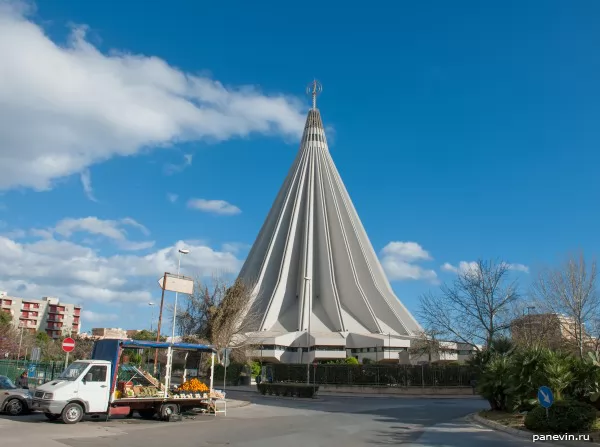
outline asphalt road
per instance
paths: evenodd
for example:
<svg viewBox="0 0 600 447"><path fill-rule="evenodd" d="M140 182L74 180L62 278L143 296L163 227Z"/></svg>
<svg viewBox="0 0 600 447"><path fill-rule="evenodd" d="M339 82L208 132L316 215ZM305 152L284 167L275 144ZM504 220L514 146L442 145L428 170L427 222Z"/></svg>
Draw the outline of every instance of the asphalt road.
<svg viewBox="0 0 600 447"><path fill-rule="evenodd" d="M47 447L201 447L207 446L252 447L352 447L398 445L417 447L452 447L475 446L498 447L519 447L530 445L531 441L520 439L479 426L468 421L465 416L488 406L485 401L466 399L432 399L341 397L328 396L309 401L229 392L228 397L252 401L250 406L228 410L227 416L202 415L172 423L143 421L138 419L115 419L108 422L93 420L69 426L59 423L46 421L43 415L36 414L21 418L0 417L0 445L4 447L40 445Z"/></svg>

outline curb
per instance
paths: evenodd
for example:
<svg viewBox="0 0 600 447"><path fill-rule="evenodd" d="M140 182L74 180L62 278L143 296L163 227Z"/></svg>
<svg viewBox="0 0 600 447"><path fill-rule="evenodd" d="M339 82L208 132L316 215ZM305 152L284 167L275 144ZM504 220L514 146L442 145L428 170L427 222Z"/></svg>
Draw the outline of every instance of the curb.
<svg viewBox="0 0 600 447"><path fill-rule="evenodd" d="M238 400L236 401L240 403L237 405L231 405L231 407L228 401L227 403L227 407L228 411L230 409L243 408L248 406L252 404L250 401L240 401Z"/></svg>
<svg viewBox="0 0 600 447"><path fill-rule="evenodd" d="M468 418L482 425L495 430L505 432L521 438L531 439L531 438L534 433L529 431L521 430L506 426L502 424L487 419L480 416L476 413L470 414Z"/></svg>
<svg viewBox="0 0 600 447"><path fill-rule="evenodd" d="M528 430L522 430L509 427L494 421L489 420L480 416L476 413L472 413L466 418L479 424L497 431L501 431L523 439L527 439L531 442L533 442L532 437L535 433ZM577 443L577 445L584 441L554 441L554 440L549 443L548 441L536 441L543 445L551 445L567 447L571 447ZM589 445L599 445L598 443L590 441Z"/></svg>
<svg viewBox="0 0 600 447"><path fill-rule="evenodd" d="M247 406L252 404L252 402L245 400L231 399L231 401L226 401L227 403L227 409L242 408L247 407ZM232 402L236 402L235 404Z"/></svg>
<svg viewBox="0 0 600 447"><path fill-rule="evenodd" d="M479 400L484 399L478 395L446 395L424 394L417 394L411 395L407 394L383 393L372 394L360 393L338 393L330 391L323 391L319 390L319 395L326 396L356 398L387 398L410 399L456 399Z"/></svg>

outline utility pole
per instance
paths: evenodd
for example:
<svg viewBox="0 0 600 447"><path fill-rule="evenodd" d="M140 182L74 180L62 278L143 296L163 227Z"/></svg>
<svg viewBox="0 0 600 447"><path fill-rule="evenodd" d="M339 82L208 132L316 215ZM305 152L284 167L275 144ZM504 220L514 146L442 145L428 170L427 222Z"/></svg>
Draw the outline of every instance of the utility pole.
<svg viewBox="0 0 600 447"><path fill-rule="evenodd" d="M164 302L165 289L167 282L167 277L168 273L165 271L163 279L163 285L162 289L160 306L159 315L157 326L157 337L156 342L160 342L161 330L162 318ZM158 348L155 349L154 364L154 377L157 373L158 359Z"/></svg>
<svg viewBox="0 0 600 447"><path fill-rule="evenodd" d="M178 300L178 293L179 292L175 291L175 299L173 315L172 336L172 338L171 343L175 343L175 338L176 320ZM179 254L178 261L177 278L180 275L181 257L182 254L189 254L190 251L187 249L180 249L178 250Z"/></svg>

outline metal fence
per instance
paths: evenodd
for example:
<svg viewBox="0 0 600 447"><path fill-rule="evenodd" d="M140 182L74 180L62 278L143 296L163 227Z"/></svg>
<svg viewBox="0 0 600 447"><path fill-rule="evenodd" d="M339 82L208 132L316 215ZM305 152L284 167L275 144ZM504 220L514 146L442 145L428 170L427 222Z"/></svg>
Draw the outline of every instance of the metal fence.
<svg viewBox="0 0 600 447"><path fill-rule="evenodd" d="M48 363L10 360L0 360L0 375L3 375L16 382L17 378L26 370L28 374L29 387L32 388L52 380L56 377L63 371L65 366L64 362L46 362Z"/></svg>
<svg viewBox="0 0 600 447"><path fill-rule="evenodd" d="M315 367L311 365L309 369L311 383L335 385L360 386L426 387L449 387L472 386L476 377L473 369L462 365L433 366L429 365L395 365L391 366L373 365L319 365ZM279 382L307 382L307 365L296 365L276 364L270 366L273 380Z"/></svg>

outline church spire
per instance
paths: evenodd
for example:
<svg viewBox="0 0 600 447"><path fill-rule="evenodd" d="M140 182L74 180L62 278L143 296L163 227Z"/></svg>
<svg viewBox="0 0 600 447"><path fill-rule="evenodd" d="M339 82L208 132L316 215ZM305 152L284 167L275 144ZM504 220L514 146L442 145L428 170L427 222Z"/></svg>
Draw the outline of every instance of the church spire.
<svg viewBox="0 0 600 447"><path fill-rule="evenodd" d="M306 91L306 93L311 96L312 96L312 109L316 111L316 99L318 95L322 92L323 88L321 83L320 83L315 79L307 86Z"/></svg>
<svg viewBox="0 0 600 447"><path fill-rule="evenodd" d="M354 206L330 155L321 116L316 104L316 96L322 92L322 86L316 79L307 86L306 93L312 97L312 107L308 112L298 154L272 206L237 278L253 286L251 302L253 314L260 315L261 321L252 322L253 331L285 334L310 331L323 334L387 334L409 337L422 331L418 323L393 292Z"/></svg>

